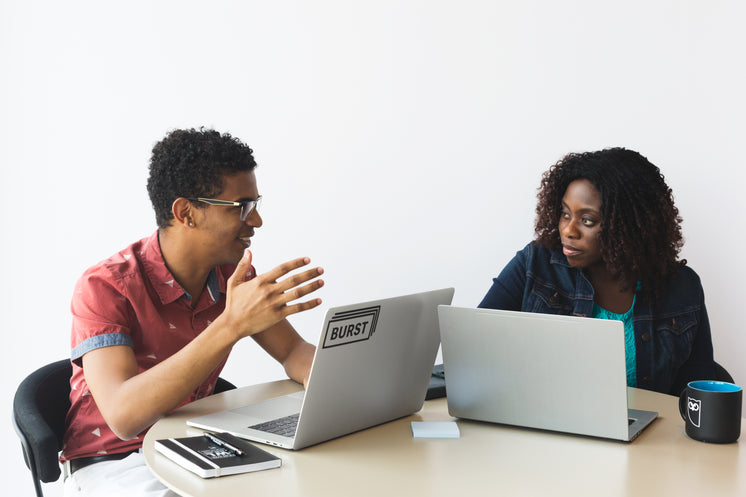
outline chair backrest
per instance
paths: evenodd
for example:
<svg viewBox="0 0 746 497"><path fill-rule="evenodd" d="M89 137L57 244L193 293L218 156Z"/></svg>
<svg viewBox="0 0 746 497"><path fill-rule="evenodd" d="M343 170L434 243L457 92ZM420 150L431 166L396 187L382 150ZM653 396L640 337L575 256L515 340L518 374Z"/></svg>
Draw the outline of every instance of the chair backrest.
<svg viewBox="0 0 746 497"><path fill-rule="evenodd" d="M65 419L70 406L70 380L72 373L72 367L69 359L64 359L44 366L32 373L21 382L15 394L13 405L13 425L21 441L25 461L32 474L37 496L43 496L40 482L50 483L59 480L61 471L58 459L65 430ZM215 389L215 393L237 388L233 384L222 378L218 378Z"/></svg>
<svg viewBox="0 0 746 497"><path fill-rule="evenodd" d="M236 389L235 385L221 377L219 377L216 382L213 393L215 394L224 392L230 390Z"/></svg>
<svg viewBox="0 0 746 497"><path fill-rule="evenodd" d="M734 380L727 370L721 365L715 361L716 371L716 380L731 383L735 383Z"/></svg>
<svg viewBox="0 0 746 497"><path fill-rule="evenodd" d="M13 424L21 441L25 462L31 471L37 495L41 497L42 493L40 482L53 482L59 479L61 472L58 458L65 429L65 418L70 406L70 379L72 372L72 367L69 359L65 359L47 365L33 372L20 383L15 395L13 405Z"/></svg>

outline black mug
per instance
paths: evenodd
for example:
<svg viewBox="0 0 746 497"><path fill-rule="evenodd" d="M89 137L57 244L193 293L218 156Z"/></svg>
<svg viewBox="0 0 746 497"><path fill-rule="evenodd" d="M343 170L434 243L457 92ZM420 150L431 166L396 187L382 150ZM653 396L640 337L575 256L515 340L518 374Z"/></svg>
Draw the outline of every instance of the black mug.
<svg viewBox="0 0 746 497"><path fill-rule="evenodd" d="M742 390L740 386L724 382L708 380L691 381L680 395L679 407L681 415L685 422L686 433L690 438L704 442L717 443L731 443L737 441L740 435L741 428Z"/></svg>

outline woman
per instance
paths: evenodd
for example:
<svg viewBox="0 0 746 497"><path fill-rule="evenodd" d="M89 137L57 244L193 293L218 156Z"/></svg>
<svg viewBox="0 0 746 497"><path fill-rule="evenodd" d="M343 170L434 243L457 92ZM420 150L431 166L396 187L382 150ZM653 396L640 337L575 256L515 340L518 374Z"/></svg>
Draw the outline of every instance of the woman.
<svg viewBox="0 0 746 497"><path fill-rule="evenodd" d="M690 380L715 378L711 336L702 287L698 275L677 256L683 244L680 226L681 220L673 201L672 194L658 168L637 152L620 148L567 155L544 174L538 195L536 239L519 252L494 281L479 307L620 320L624 322L627 357L627 385L677 395Z"/></svg>

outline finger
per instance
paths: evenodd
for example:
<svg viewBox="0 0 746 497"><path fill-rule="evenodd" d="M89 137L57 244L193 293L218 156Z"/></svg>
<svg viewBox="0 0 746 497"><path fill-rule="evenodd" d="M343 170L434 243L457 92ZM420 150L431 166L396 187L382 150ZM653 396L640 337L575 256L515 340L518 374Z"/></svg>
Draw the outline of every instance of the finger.
<svg viewBox="0 0 746 497"><path fill-rule="evenodd" d="M284 292L283 296L286 307L287 303L296 300L317 290L321 288L324 284L324 280L317 280L300 287L294 288L285 292Z"/></svg>
<svg viewBox="0 0 746 497"><path fill-rule="evenodd" d="M251 270L252 254L248 248L244 250L244 255L238 263L232 275L228 280L228 286L233 287L245 281L247 273Z"/></svg>
<svg viewBox="0 0 746 497"><path fill-rule="evenodd" d="M290 315L312 309L320 305L322 301L319 297L306 302L290 305L286 306L283 313L286 317Z"/></svg>
<svg viewBox="0 0 746 497"><path fill-rule="evenodd" d="M285 292L301 284L311 280L323 274L324 272L323 268L317 267L318 268L311 269L295 275L290 276L278 283L277 291Z"/></svg>
<svg viewBox="0 0 746 497"><path fill-rule="evenodd" d="M307 257L303 257L286 262L263 274L262 277L270 280L271 281L277 281L278 279L294 270L304 266L310 263L310 259Z"/></svg>

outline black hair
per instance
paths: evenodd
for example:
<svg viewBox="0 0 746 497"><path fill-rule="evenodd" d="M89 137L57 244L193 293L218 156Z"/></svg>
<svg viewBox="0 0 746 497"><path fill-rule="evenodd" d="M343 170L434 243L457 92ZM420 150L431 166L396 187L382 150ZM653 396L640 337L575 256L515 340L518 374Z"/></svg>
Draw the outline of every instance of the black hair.
<svg viewBox="0 0 746 497"><path fill-rule="evenodd" d="M167 228L173 218L172 207L174 201L180 197L198 197L215 198L222 192L224 176L243 171L252 171L256 166L252 149L228 133L222 133L209 129L181 129L173 130L154 146L150 162L147 190L155 212L157 224L160 229Z"/></svg>
<svg viewBox="0 0 746 497"><path fill-rule="evenodd" d="M661 297L667 282L687 260L678 260L679 252L684 243L680 225L682 220L674 203L672 193L659 169L638 152L622 148L612 148L594 152L568 154L544 173L539 190L535 231L537 242L556 250L560 249L559 223L562 199L569 184L578 179L587 179L597 188L601 196L602 227L599 240L603 261L614 276L626 283L641 282L643 294L652 299Z"/></svg>

